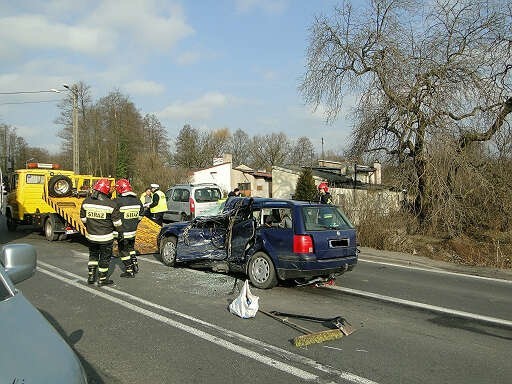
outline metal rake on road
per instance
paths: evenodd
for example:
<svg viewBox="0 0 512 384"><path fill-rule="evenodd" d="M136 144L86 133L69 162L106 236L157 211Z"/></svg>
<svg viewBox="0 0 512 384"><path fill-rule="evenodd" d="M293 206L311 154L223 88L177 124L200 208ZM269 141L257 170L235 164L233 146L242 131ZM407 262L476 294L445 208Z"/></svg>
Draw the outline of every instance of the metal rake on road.
<svg viewBox="0 0 512 384"><path fill-rule="evenodd" d="M284 312L272 311L268 312L260 309L259 311L266 315L303 333L304 334L294 338L292 343L297 347L306 346L312 344L338 339L344 336L348 336L355 331L349 322L343 317L339 316L332 318L323 318L297 314L283 313ZM314 332L308 329L288 320L289 317L330 325L336 327L332 329Z"/></svg>

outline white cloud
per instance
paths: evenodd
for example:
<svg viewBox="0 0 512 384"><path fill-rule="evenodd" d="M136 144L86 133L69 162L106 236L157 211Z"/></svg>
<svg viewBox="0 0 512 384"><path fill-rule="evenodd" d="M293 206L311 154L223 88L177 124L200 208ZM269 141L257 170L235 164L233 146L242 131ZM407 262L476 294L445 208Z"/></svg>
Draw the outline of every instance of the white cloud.
<svg viewBox="0 0 512 384"><path fill-rule="evenodd" d="M125 35L129 35L131 39L138 42L142 48L147 47L157 47L160 49L167 49L171 48L180 40L194 33L193 29L186 21L182 8L178 5L174 5L164 2L160 2L145 0L132 0L123 2L113 1L104 1L86 20L87 24L95 25L114 30Z"/></svg>
<svg viewBox="0 0 512 384"><path fill-rule="evenodd" d="M161 84L151 81L138 80L127 83L124 87L129 94L142 95L157 95L161 94L165 91L165 87Z"/></svg>
<svg viewBox="0 0 512 384"><path fill-rule="evenodd" d="M94 55L100 53L104 53L109 51L115 46L115 35L108 31L93 27L85 26L71 26L57 22L53 22L41 15L22 15L0 18L0 57L7 57L18 54L25 48L41 50L50 48L55 49L61 49Z"/></svg>
<svg viewBox="0 0 512 384"><path fill-rule="evenodd" d="M149 48L161 51L171 49L179 41L194 33L193 29L187 22L182 8L164 1L134 0L123 2L104 0L92 11L72 9L75 13L70 13L64 2L54 1L47 7L31 7L26 13L0 17L0 57L11 58L26 54L26 48L33 50L30 54L47 49L53 49L84 54L95 57L113 53L123 54L128 49L130 53L136 50L140 52ZM122 40L128 41L128 46L120 44ZM90 8L92 3L88 3Z"/></svg>
<svg viewBox="0 0 512 384"><path fill-rule="evenodd" d="M224 94L217 92L211 92L203 95L198 99L186 102L178 101L168 106L157 114L160 118L175 119L183 119L187 118L202 119L209 118L215 110L223 108L228 104L229 98Z"/></svg>
<svg viewBox="0 0 512 384"><path fill-rule="evenodd" d="M176 62L181 65L189 65L198 62L201 57L201 53L197 51L189 51L181 54L177 57Z"/></svg>
<svg viewBox="0 0 512 384"><path fill-rule="evenodd" d="M242 13L247 13L253 10L258 9L262 10L267 13L274 14L282 13L288 6L288 0L235 0L235 7L237 12Z"/></svg>

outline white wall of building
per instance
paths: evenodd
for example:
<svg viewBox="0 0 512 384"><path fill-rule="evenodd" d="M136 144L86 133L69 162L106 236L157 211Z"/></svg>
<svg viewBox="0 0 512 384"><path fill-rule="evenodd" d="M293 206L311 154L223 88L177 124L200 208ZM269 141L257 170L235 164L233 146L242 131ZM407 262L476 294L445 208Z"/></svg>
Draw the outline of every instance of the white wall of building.
<svg viewBox="0 0 512 384"><path fill-rule="evenodd" d="M231 189L232 182L231 175L231 163L227 163L219 165L206 169L194 172L192 179L192 183L215 183L220 186L224 193L228 193Z"/></svg>
<svg viewBox="0 0 512 384"><path fill-rule="evenodd" d="M291 199L295 193L297 182L299 178L300 174L299 172L275 166L272 169L272 197L274 198ZM316 186L323 180L319 177L313 176Z"/></svg>

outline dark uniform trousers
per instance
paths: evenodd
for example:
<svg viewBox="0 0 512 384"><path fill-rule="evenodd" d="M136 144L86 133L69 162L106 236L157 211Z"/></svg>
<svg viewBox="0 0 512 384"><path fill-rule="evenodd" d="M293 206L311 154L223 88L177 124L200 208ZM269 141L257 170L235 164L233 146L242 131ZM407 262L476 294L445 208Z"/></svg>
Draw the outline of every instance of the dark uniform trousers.
<svg viewBox="0 0 512 384"><path fill-rule="evenodd" d="M113 240L111 241L99 243L90 241L89 244L89 266L98 266L100 271L108 271L109 266L112 255L113 244Z"/></svg>

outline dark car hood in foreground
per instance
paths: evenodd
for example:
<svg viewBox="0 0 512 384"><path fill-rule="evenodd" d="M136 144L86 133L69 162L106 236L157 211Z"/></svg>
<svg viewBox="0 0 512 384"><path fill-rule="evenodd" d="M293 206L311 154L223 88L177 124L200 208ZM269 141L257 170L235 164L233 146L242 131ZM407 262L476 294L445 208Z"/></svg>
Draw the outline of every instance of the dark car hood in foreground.
<svg viewBox="0 0 512 384"><path fill-rule="evenodd" d="M0 317L1 321L0 342L0 383L17 383L85 384L86 380L83 370L78 358L70 347L37 309L32 306L20 292L14 296L0 303Z"/></svg>

